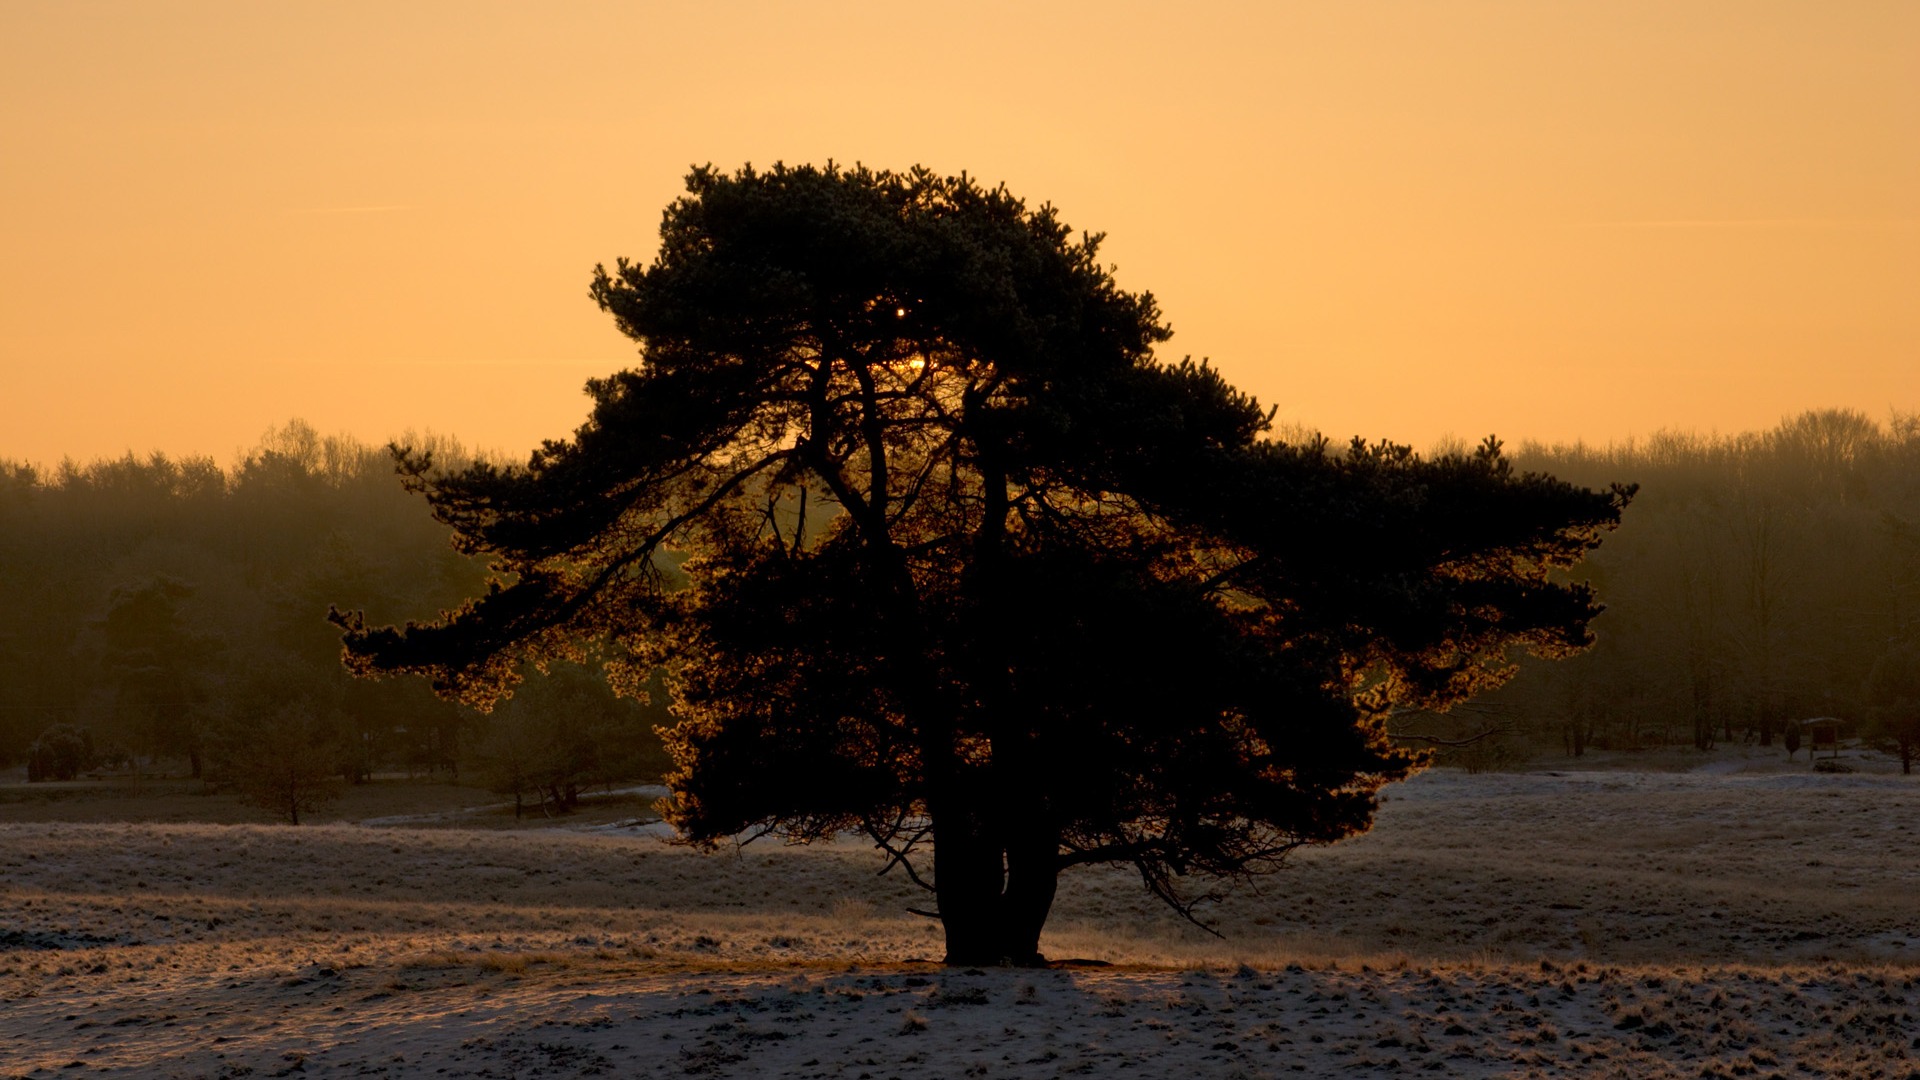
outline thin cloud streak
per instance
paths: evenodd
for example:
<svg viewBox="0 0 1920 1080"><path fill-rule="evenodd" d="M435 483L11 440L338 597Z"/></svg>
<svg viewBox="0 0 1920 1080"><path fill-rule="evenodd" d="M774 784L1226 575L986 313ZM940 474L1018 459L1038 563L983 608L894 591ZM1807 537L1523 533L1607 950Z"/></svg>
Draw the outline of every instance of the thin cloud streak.
<svg viewBox="0 0 1920 1080"><path fill-rule="evenodd" d="M1904 228L1920 225L1920 218L1809 218L1692 219L1655 219L1575 222L1569 224L1575 228L1664 229L1812 228Z"/></svg>
<svg viewBox="0 0 1920 1080"><path fill-rule="evenodd" d="M307 208L287 211L288 213L301 215L322 214L376 213L412 209L412 204L395 204L389 205L326 207Z"/></svg>
<svg viewBox="0 0 1920 1080"><path fill-rule="evenodd" d="M385 357L342 359L337 357L275 357L268 362L280 366L301 366L337 369L343 365L362 367L530 367L632 364L636 358L633 354L623 357L528 357L450 358Z"/></svg>

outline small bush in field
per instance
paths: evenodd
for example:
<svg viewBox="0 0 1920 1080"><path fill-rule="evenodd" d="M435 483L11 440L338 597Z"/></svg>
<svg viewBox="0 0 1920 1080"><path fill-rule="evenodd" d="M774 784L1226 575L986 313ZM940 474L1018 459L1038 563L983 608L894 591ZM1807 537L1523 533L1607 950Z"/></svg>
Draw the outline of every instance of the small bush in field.
<svg viewBox="0 0 1920 1080"><path fill-rule="evenodd" d="M96 757L90 733L68 724L54 724L41 732L29 748L27 768L29 782L72 780L82 771L93 766Z"/></svg>

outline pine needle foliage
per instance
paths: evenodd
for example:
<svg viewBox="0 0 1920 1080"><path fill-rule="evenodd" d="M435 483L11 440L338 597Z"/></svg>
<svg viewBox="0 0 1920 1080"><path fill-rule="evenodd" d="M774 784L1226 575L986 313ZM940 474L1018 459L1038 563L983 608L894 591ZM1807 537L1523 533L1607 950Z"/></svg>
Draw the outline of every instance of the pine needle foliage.
<svg viewBox="0 0 1920 1080"><path fill-rule="evenodd" d="M657 258L597 269L590 293L642 350L638 366L589 384L593 414L571 439L545 443L522 468L481 463L446 475L404 450L399 465L466 551L492 558L497 578L486 594L437 620L393 629L337 613L355 671L426 673L443 693L483 707L511 690L520 664L610 648L614 682L633 690L658 666L668 669L680 719L668 732L672 821L690 841L710 845L758 829L804 841L861 829L936 895L950 963L1039 962L1038 941L1062 869L1091 861L1133 864L1147 888L1190 914L1193 882L1269 870L1299 845L1335 841L1369 827L1377 789L1421 764L1383 726L1396 707L1440 708L1508 677L1514 648L1558 656L1585 647L1597 605L1590 589L1558 577L1614 525L1631 491L1585 489L1513 470L1496 442L1431 461L1393 444L1272 441L1269 412L1206 364L1155 356L1170 334L1151 295L1121 290L1094 237L973 178L831 166L692 172L685 196L666 208Z"/></svg>

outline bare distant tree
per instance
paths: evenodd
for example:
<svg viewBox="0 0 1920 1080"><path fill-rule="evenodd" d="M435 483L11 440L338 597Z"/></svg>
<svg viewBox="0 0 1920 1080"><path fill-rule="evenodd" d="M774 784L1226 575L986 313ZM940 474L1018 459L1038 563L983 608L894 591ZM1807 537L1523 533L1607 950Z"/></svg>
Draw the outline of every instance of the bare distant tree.
<svg viewBox="0 0 1920 1080"><path fill-rule="evenodd" d="M290 824L299 825L301 813L312 814L337 799L344 788L334 726L327 723L312 702L298 701L280 706L234 746L229 761L230 775L243 801L269 811Z"/></svg>
<svg viewBox="0 0 1920 1080"><path fill-rule="evenodd" d="M1865 696L1868 704L1866 735L1874 744L1898 754L1903 772L1910 774L1915 757L1920 755L1920 643L1905 642L1893 645L1877 661L1868 677Z"/></svg>

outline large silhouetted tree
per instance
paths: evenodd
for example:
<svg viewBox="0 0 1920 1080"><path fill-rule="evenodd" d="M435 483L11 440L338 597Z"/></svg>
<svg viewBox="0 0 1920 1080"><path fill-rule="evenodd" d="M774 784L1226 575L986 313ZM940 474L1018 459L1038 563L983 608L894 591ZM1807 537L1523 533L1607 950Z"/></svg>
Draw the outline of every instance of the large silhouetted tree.
<svg viewBox="0 0 1920 1080"><path fill-rule="evenodd" d="M1150 890L1187 909L1183 879L1267 870L1298 845L1336 840L1369 827L1378 788L1419 764L1383 727L1395 707L1437 708L1507 677L1513 647L1558 655L1589 643L1590 590L1553 580L1616 522L1628 490L1594 491L1511 471L1497 444L1431 461L1392 445L1289 445L1261 438L1271 415L1204 364L1160 362L1152 348L1169 336L1150 295L1125 293L1095 257L1099 241L972 179L826 168L694 172L665 216L657 259L596 272L591 294L642 347L639 367L589 384L595 410L571 440L545 443L522 469L480 465L447 474L403 450L400 464L465 551L490 556L500 577L486 595L433 623L381 629L338 613L355 671L428 673L445 694L485 706L510 689L520 664L602 643L620 653L609 674L631 689L659 665L671 671L681 719L669 735L673 824L699 844L767 826L801 840L862 829L936 894L950 963L1033 962L1060 871L1077 863L1131 863Z"/></svg>

